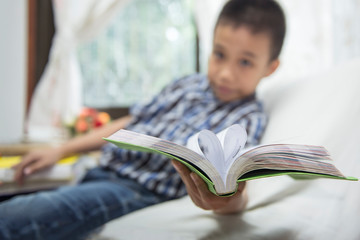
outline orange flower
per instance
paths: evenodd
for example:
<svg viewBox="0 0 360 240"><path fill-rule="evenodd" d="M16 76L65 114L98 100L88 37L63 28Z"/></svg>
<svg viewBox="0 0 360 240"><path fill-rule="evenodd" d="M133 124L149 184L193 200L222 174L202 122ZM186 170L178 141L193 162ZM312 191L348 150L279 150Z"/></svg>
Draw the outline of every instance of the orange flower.
<svg viewBox="0 0 360 240"><path fill-rule="evenodd" d="M86 118L79 118L76 122L75 127L75 131L78 133L84 133L88 131L89 129L88 122L84 119Z"/></svg>
<svg viewBox="0 0 360 240"><path fill-rule="evenodd" d="M95 109L86 107L84 107L79 114L79 115L75 120L73 124L68 124L66 125L68 128L72 136L79 134L83 134L88 132L95 128L101 127L111 121L111 118L109 114L105 112L99 112Z"/></svg>
<svg viewBox="0 0 360 240"><path fill-rule="evenodd" d="M81 111L79 115L79 117L96 117L97 113L97 111L96 110L92 108L84 107Z"/></svg>
<svg viewBox="0 0 360 240"><path fill-rule="evenodd" d="M105 112L99 112L97 115L97 120L100 121L100 122L102 125L107 123L110 122L111 118L109 114Z"/></svg>

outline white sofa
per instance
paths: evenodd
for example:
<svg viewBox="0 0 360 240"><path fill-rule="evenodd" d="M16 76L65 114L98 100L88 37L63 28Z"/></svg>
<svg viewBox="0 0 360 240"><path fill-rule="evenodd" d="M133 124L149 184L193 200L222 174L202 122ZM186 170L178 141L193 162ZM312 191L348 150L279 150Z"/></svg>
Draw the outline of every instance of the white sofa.
<svg viewBox="0 0 360 240"><path fill-rule="evenodd" d="M98 238L107 239L308 239L360 239L360 182L341 181L329 179L307 180L295 180L286 176L248 181L249 201L247 209L243 214L227 216L221 216L196 208L188 197L161 204L138 211L113 221L106 225ZM346 175L360 177L360 59L354 60L323 73L304 78L285 81L265 80L260 87L259 94L266 103L265 107L271 117L262 143L276 142L313 144L325 146L330 152L338 168Z"/></svg>

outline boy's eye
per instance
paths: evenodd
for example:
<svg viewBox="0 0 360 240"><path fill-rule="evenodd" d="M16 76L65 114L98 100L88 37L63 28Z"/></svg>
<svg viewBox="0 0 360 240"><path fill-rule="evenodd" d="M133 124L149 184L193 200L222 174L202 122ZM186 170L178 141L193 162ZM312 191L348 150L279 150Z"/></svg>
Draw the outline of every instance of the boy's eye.
<svg viewBox="0 0 360 240"><path fill-rule="evenodd" d="M224 58L224 54L223 53L218 51L214 51L215 58L216 56L219 60L220 59Z"/></svg>
<svg viewBox="0 0 360 240"><path fill-rule="evenodd" d="M243 59L239 61L239 64L242 66L251 66L251 62L245 59Z"/></svg>

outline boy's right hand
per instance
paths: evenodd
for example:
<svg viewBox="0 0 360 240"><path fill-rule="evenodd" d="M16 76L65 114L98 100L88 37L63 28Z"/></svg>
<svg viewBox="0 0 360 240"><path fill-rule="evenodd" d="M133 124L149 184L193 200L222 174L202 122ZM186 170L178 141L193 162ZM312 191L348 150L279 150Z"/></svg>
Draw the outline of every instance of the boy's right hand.
<svg viewBox="0 0 360 240"><path fill-rule="evenodd" d="M34 173L52 166L64 156L59 148L48 148L50 149L45 149L32 151L27 154L23 157L21 162L17 164L12 167L15 171L15 175L14 179L19 185L23 184L25 177L26 177Z"/></svg>
<svg viewBox="0 0 360 240"><path fill-rule="evenodd" d="M205 210L211 210L218 214L233 214L242 212L245 208L247 203L247 195L245 189L245 182L239 183L238 191L233 196L227 197L223 197L217 196L210 192L206 184L196 173L192 172L184 165L177 161L172 160L173 165L178 172L186 187L188 194L195 205Z"/></svg>

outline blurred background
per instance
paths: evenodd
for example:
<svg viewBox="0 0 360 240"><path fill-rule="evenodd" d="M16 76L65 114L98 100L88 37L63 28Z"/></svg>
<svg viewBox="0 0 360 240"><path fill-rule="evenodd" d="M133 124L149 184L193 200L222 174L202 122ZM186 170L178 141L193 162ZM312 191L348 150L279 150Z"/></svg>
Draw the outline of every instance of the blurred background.
<svg viewBox="0 0 360 240"><path fill-rule="evenodd" d="M114 118L126 114L129 106L137 102L147 101L166 84L176 78L196 72L207 73L207 60L211 47L213 24L224 1L216 0L63 0L16 0L12 1L0 0L0 27L1 31L0 44L0 143L16 143L28 139L36 141L50 141L65 122L71 122L84 106L108 112ZM287 16L287 34L281 58L281 67L271 78L290 80L328 69L351 59L360 58L360 0L279 0Z"/></svg>

